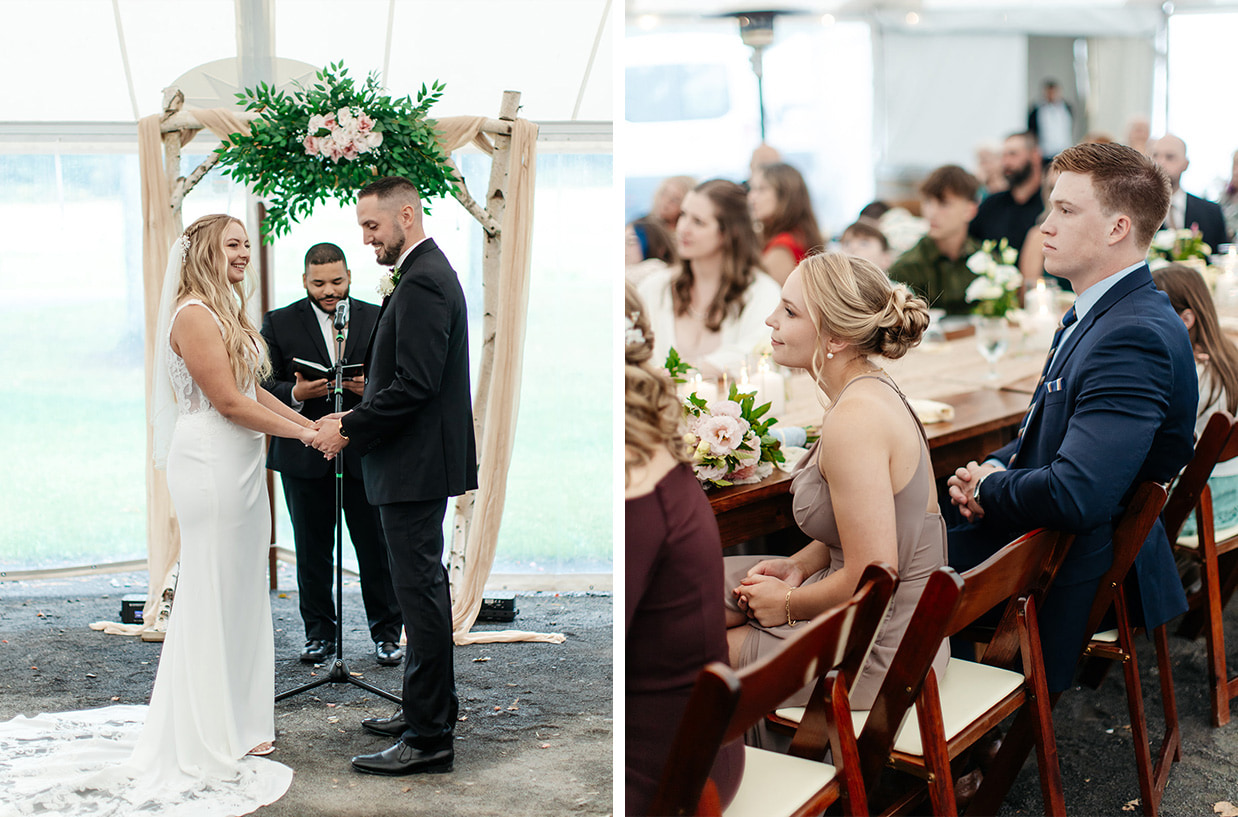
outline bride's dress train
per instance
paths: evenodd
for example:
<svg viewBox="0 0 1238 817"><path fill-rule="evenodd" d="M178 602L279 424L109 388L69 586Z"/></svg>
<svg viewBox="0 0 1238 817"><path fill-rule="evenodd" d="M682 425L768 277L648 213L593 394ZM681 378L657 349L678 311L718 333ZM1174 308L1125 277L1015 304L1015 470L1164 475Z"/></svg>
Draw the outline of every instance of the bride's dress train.
<svg viewBox="0 0 1238 817"><path fill-rule="evenodd" d="M169 362L179 413L168 456L168 486L182 531L179 581L149 707L121 706L16 719L0 726L0 817L12 814L99 815L155 814L199 817L247 813L282 796L291 782L292 769L272 760L245 756L250 749L274 738L274 647L266 573L270 523L265 479L263 435L235 425L218 413L191 379L182 359L171 353Z"/></svg>

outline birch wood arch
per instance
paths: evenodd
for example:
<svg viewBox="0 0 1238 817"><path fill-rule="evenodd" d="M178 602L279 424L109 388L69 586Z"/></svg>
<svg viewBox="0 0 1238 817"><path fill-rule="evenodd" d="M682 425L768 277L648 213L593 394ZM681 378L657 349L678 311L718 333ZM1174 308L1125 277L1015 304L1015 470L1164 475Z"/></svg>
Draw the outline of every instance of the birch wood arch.
<svg viewBox="0 0 1238 817"><path fill-rule="evenodd" d="M453 631L456 644L502 641L563 642L562 634L513 631L470 632L481 605L484 586L492 567L505 498L507 480L518 411L527 307L537 126L517 117L521 93L509 90L503 94L498 117L451 117L435 121L440 143L448 154L470 141L492 157L492 166L485 196L481 203L470 194L453 162L457 185L455 197L483 230L483 291L480 369L474 388L473 415L479 454L479 488L456 499L448 566L453 602ZM153 330L170 244L183 231L182 204L186 196L218 161L214 153L186 176L181 175L181 148L205 128L227 143L230 134L249 131L249 125L258 115L226 109L184 110L182 94L174 88L165 90L163 113L139 120L139 155L142 179L143 248L146 336L146 395L148 416L150 411L154 343ZM180 540L163 472L153 469L151 432L148 424L146 459L149 587L142 627L107 629L131 633L160 629L159 608L166 589L174 586Z"/></svg>

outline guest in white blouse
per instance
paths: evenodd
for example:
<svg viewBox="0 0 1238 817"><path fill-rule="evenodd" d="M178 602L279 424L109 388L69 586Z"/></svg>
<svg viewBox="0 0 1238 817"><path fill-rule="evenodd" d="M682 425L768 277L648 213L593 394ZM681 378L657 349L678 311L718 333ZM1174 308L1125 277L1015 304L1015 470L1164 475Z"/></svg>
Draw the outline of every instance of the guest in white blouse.
<svg viewBox="0 0 1238 817"><path fill-rule="evenodd" d="M1196 440L1214 412L1223 410L1233 414L1238 410L1238 349L1221 328L1210 292L1200 273L1188 266L1175 263L1151 272L1155 285L1168 296L1172 306L1186 325L1195 355L1199 386L1199 400L1195 430ZM1214 528L1220 530L1238 525L1238 459L1217 464L1208 481L1212 491ZM1197 521L1192 513L1183 525L1182 535L1195 535Z"/></svg>
<svg viewBox="0 0 1238 817"><path fill-rule="evenodd" d="M737 374L744 357L768 339L769 332L763 321L780 301L780 286L761 269L757 243L748 211L746 193L740 185L722 179L704 182L686 195L676 231L679 265L652 274L640 283L639 293L646 306L655 338L654 361L660 364L672 346L685 361L710 379L724 373Z"/></svg>

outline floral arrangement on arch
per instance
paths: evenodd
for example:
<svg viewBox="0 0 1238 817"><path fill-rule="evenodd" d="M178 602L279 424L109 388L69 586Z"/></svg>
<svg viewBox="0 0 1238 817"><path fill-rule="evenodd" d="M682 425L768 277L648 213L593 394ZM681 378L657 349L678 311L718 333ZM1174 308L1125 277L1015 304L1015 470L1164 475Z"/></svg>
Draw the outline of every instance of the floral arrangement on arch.
<svg viewBox="0 0 1238 817"><path fill-rule="evenodd" d="M1181 262L1199 259L1205 264L1209 263L1213 249L1203 241L1201 232L1196 225L1189 229L1166 229L1158 231L1154 236L1148 252L1148 261L1161 259L1167 262Z"/></svg>
<svg viewBox="0 0 1238 817"><path fill-rule="evenodd" d="M998 243L988 239L982 243L981 249L970 256L965 264L976 276L965 290L965 301L975 304L972 312L987 317L1004 317L1010 312L1018 308L1018 295L1022 285L1022 276L1015 265L1018 254L1003 237Z"/></svg>
<svg viewBox="0 0 1238 817"><path fill-rule="evenodd" d="M383 176L404 176L417 187L423 199L452 194L456 186L448 156L437 139L433 121L426 117L431 106L440 99L444 86L437 82L421 87L415 103L407 96L395 99L383 93L375 72L356 84L341 63L330 64L316 73L316 82L308 87L298 85L290 94L263 83L236 94L244 109L259 112L248 135L231 134L231 143L216 150L223 173L249 186L268 203L263 241L288 233L293 223L310 214L315 206L331 198L343 204L355 203L359 189Z"/></svg>
<svg viewBox="0 0 1238 817"><path fill-rule="evenodd" d="M785 462L780 441L770 433L770 428L777 420L767 416L772 403L756 406L753 393L740 393L732 382L727 400L717 400L712 405L694 393L683 399L685 430L684 441L690 452L695 476L705 486L727 487L731 485L756 483L770 475L776 463ZM672 347L667 360L667 371L676 383L684 383L682 375L688 368Z"/></svg>

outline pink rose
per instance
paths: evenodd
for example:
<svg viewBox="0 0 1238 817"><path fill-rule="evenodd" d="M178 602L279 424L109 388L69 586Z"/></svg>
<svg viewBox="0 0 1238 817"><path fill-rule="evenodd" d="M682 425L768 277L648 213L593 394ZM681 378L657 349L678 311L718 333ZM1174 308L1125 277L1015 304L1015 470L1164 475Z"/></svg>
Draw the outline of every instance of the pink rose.
<svg viewBox="0 0 1238 817"><path fill-rule="evenodd" d="M334 139L326 138L322 140L321 149L323 154L328 156L332 161L337 162L343 155L343 150Z"/></svg>
<svg viewBox="0 0 1238 817"><path fill-rule="evenodd" d="M716 456L725 456L732 453L742 441L747 430L742 420L725 415L703 418L697 433L701 440L709 444L711 452Z"/></svg>
<svg viewBox="0 0 1238 817"><path fill-rule="evenodd" d="M711 413L718 415L726 415L737 419L741 417L742 408L739 403L729 400L721 400L710 406Z"/></svg>
<svg viewBox="0 0 1238 817"><path fill-rule="evenodd" d="M336 113L337 120L341 126L346 126L352 122L354 118L349 107L341 107Z"/></svg>
<svg viewBox="0 0 1238 817"><path fill-rule="evenodd" d="M368 114L361 112L356 118L359 129L363 132L368 132L374 127L374 121Z"/></svg>
<svg viewBox="0 0 1238 817"><path fill-rule="evenodd" d="M343 158L350 161L356 159L358 155L357 149L354 143L348 143L343 150Z"/></svg>
<svg viewBox="0 0 1238 817"><path fill-rule="evenodd" d="M368 150L375 149L381 145L383 140L383 133L370 131L364 134L364 139Z"/></svg>
<svg viewBox="0 0 1238 817"><path fill-rule="evenodd" d="M728 479L734 482L738 482L744 480L749 480L757 475L758 463L753 461L752 463L743 467L737 469L731 473Z"/></svg>
<svg viewBox="0 0 1238 817"><path fill-rule="evenodd" d="M336 126L336 117L334 113L329 113L321 117L321 127L329 129L334 129Z"/></svg>
<svg viewBox="0 0 1238 817"><path fill-rule="evenodd" d="M320 138L315 136L310 132L303 141L303 145L306 153L312 156L318 156L320 152Z"/></svg>

